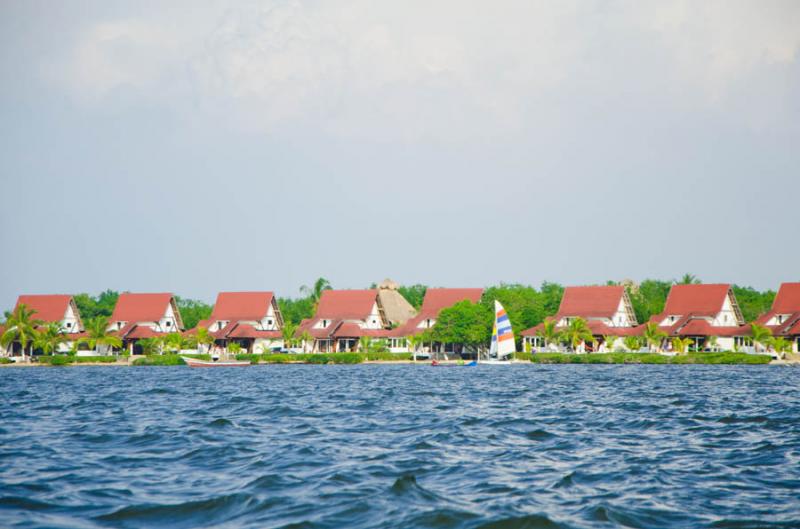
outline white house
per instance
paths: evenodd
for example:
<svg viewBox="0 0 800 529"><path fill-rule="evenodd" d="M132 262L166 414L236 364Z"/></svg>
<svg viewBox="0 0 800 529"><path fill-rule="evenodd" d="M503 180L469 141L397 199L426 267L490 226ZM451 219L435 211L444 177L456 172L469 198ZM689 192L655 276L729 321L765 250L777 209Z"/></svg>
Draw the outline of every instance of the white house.
<svg viewBox="0 0 800 529"><path fill-rule="evenodd" d="M109 321L108 331L115 332L123 341L123 347L127 348L133 353L137 352L136 340L159 336L183 330L183 324L174 295L170 293L126 293L120 294L113 312Z"/></svg>
<svg viewBox="0 0 800 529"><path fill-rule="evenodd" d="M281 332L283 328L283 318L273 292L263 291L259 292L222 292L218 294L212 313L208 320L201 321L197 327L206 327L215 338L224 344L235 342L240 344L247 352L256 353L284 348L284 343Z"/></svg>

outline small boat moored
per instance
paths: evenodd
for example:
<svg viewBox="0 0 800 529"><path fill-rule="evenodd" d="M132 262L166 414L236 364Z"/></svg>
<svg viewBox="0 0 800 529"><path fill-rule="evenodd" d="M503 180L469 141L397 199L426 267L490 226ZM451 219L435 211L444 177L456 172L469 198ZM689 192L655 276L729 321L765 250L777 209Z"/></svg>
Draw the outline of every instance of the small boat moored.
<svg viewBox="0 0 800 529"><path fill-rule="evenodd" d="M223 360L204 360L181 356L182 360L190 367L194 368L217 367L243 367L251 365L250 361Z"/></svg>

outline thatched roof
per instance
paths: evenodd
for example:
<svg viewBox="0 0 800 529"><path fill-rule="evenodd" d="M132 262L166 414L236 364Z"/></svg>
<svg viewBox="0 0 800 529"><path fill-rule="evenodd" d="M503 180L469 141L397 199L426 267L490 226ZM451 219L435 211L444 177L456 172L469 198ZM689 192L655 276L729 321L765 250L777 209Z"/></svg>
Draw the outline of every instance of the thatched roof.
<svg viewBox="0 0 800 529"><path fill-rule="evenodd" d="M378 285L378 295L386 317L392 325L399 325L404 323L409 319L415 316L416 312L414 308L397 290L399 285L390 279L386 279Z"/></svg>

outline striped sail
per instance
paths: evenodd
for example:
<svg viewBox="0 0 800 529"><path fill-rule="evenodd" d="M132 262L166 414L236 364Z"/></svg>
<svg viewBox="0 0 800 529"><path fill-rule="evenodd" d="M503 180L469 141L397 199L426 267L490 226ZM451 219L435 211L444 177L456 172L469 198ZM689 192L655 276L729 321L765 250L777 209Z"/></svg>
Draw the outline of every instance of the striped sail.
<svg viewBox="0 0 800 529"><path fill-rule="evenodd" d="M491 354L496 354L498 359L509 355L515 352L515 342L513 332L510 321L503 306L495 299L495 317L492 335L491 350Z"/></svg>

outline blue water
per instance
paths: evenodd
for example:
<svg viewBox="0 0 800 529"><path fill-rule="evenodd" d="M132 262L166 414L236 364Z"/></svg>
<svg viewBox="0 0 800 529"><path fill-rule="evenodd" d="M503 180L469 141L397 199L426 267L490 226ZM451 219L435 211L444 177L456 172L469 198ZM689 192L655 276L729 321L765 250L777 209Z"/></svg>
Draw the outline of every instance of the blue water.
<svg viewBox="0 0 800 529"><path fill-rule="evenodd" d="M800 369L765 366L509 366L449 367L368 365L354 366L282 366L203 370L175 367L132 368L104 367L0 369L0 527L159 528L365 527L500 528L619 527L663 528L710 527L721 528L800 527Z"/></svg>

